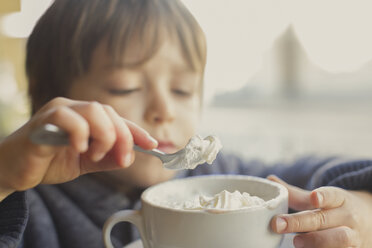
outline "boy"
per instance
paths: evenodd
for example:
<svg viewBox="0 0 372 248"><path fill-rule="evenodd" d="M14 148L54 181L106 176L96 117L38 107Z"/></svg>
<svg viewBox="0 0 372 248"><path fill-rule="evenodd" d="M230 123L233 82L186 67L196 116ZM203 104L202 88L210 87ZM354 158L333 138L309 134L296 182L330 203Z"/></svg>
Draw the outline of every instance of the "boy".
<svg viewBox="0 0 372 248"><path fill-rule="evenodd" d="M29 81L33 116L25 125L0 143L0 247L102 247L101 229L105 220L113 213L121 209L137 207L140 194L144 188L174 177L184 177L205 174L231 173L265 176L273 172L296 186L311 189L322 186L331 185L353 190L372 190L372 161L341 161L333 158L323 159L306 158L298 161L291 167L276 166L268 169L258 162L245 163L238 158L221 154L212 166L201 165L194 170L177 173L164 169L158 159L144 154L135 154L132 149L133 142L148 150L155 147L169 153L180 150L195 133L201 107L202 84L206 55L205 38L197 22L178 0L56 0L39 21L28 40L26 65ZM332 187L322 187L310 192L288 185L273 176L269 178L286 185L289 190L291 207L302 212L275 217L272 222L272 229L278 233L301 232L294 240L295 247L370 247L372 242L369 236L372 198L371 193L360 191L349 191ZM50 122L69 132L71 147L52 147L32 144L28 138L33 129ZM128 225L120 224L113 232L113 241L119 248L137 238ZM88 145L89 137L93 141Z"/></svg>

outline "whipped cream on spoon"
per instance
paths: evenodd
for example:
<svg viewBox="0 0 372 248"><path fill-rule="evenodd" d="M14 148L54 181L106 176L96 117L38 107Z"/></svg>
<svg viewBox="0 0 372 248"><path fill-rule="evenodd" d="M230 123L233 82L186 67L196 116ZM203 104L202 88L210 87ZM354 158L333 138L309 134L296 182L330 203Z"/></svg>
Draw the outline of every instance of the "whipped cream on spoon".
<svg viewBox="0 0 372 248"><path fill-rule="evenodd" d="M182 149L176 152L177 153L167 154L157 149L147 150L143 149L135 145L134 150L150 154L158 157L162 161L165 168L174 170L189 169L195 169L198 165L206 162L210 165L214 161L219 151L222 147L221 143L216 136L209 136L203 139L197 135L190 139L187 145Z"/></svg>

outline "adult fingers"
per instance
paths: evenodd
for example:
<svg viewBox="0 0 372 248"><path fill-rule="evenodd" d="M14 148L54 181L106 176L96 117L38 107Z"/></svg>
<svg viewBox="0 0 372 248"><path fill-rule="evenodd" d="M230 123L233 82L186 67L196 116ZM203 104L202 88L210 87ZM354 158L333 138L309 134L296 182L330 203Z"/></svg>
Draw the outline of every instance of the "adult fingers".
<svg viewBox="0 0 372 248"><path fill-rule="evenodd" d="M333 187L320 187L322 188L318 188L311 192L311 200L313 204L316 208L320 208L327 209L340 207L345 203L347 192L344 190L339 188Z"/></svg>
<svg viewBox="0 0 372 248"><path fill-rule="evenodd" d="M294 239L293 243L296 248L314 248L312 247L321 248L337 248L356 247L360 247L361 243L358 233L348 227L342 226L334 228L315 232L311 232L303 234L297 235Z"/></svg>
<svg viewBox="0 0 372 248"><path fill-rule="evenodd" d="M280 233L303 232L310 232L343 225L354 226L356 222L355 216L351 215L349 210L343 206L347 196L346 197L347 192L341 189L334 187L321 187L310 193L310 199L311 205L319 209L300 212L293 214L276 216L272 221L273 230Z"/></svg>
<svg viewBox="0 0 372 248"><path fill-rule="evenodd" d="M349 217L348 211L342 208L337 208L333 209L322 210L320 209L304 211L293 214L280 215L273 218L272 225L274 231L280 233L306 232L310 232L332 228L339 226L352 224L348 217Z"/></svg>
<svg viewBox="0 0 372 248"><path fill-rule="evenodd" d="M346 197L346 191L342 189L335 187L321 187L316 189L311 192L288 184L279 178L274 175L267 176L268 179L281 184L287 188L289 193L289 206L294 209L299 211L303 210L307 210L317 208L334 208L342 206L344 204Z"/></svg>
<svg viewBox="0 0 372 248"><path fill-rule="evenodd" d="M310 195L310 191L304 190L300 188L288 184L276 176L275 175L271 175L267 177L267 178L272 181L276 182L286 187L288 191L288 199L289 207L295 210L299 211L304 210L313 209L314 207L311 201Z"/></svg>

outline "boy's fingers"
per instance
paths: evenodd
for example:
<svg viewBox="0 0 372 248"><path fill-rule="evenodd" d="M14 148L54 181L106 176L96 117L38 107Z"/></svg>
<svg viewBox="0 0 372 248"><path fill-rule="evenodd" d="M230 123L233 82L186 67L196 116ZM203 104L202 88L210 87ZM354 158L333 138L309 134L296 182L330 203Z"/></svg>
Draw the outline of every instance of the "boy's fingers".
<svg viewBox="0 0 372 248"><path fill-rule="evenodd" d="M46 111L50 109L57 108L62 106L66 106L67 107L75 102L72 100L67 98L61 97L56 97L51 100L43 106L42 106L38 112L38 113Z"/></svg>
<svg viewBox="0 0 372 248"><path fill-rule="evenodd" d="M333 187L321 187L311 192L311 200L313 205L317 208L327 209L340 207L344 204L346 197L346 191L343 190L339 188Z"/></svg>
<svg viewBox="0 0 372 248"><path fill-rule="evenodd" d="M134 162L133 141L133 137L131 131L122 119L113 109L113 108L107 105L104 105L105 110L113 122L116 129L116 135L117 139L113 148L115 159L118 164L123 167L127 167Z"/></svg>
<svg viewBox="0 0 372 248"><path fill-rule="evenodd" d="M298 235L294 238L293 243L296 248L314 248L312 247L321 248L337 248L356 247L360 247L361 243L357 233L353 230L347 227L344 226L320 231L307 233Z"/></svg>
<svg viewBox="0 0 372 248"><path fill-rule="evenodd" d="M140 146L145 149L152 149L157 147L158 143L148 132L136 124L132 122L125 119L123 119L127 125L133 135L134 143Z"/></svg>
<svg viewBox="0 0 372 248"><path fill-rule="evenodd" d="M89 147L88 154L91 159L96 162L102 159L106 154L110 150L111 150L116 140L116 132L115 127L111 119L108 115L103 106L97 102L89 102L71 106L72 109L85 118L89 125L90 131L90 135L93 140Z"/></svg>
<svg viewBox="0 0 372 248"><path fill-rule="evenodd" d="M58 126L64 130L69 133L70 144L79 152L85 152L88 148L89 130L89 126L87 121L80 115L66 106L60 106L44 113L45 117L41 117L44 119L43 122L53 124Z"/></svg>
<svg viewBox="0 0 372 248"><path fill-rule="evenodd" d="M348 218L349 215L347 211L341 208L337 208L333 209L321 210L320 209L304 211L293 214L287 214L281 215L274 217L271 223L272 228L275 232L280 233L306 232L310 232L332 228L339 226L344 225L352 224Z"/></svg>
<svg viewBox="0 0 372 248"><path fill-rule="evenodd" d="M114 170L124 167L124 166L120 164L120 160L118 163L118 159L115 154L116 153L115 146L114 147L114 148L106 154L106 156L101 160L97 162L93 162L87 155L88 154L82 154L81 157L81 173L82 175L87 173L98 172ZM134 152L132 152L132 157L134 160Z"/></svg>
<svg viewBox="0 0 372 248"><path fill-rule="evenodd" d="M310 199L310 192L294 186L288 184L274 175L271 175L267 177L267 178L272 181L279 183L286 187L288 191L288 195L289 207L295 210L302 211L300 210L305 210L314 209L314 207Z"/></svg>

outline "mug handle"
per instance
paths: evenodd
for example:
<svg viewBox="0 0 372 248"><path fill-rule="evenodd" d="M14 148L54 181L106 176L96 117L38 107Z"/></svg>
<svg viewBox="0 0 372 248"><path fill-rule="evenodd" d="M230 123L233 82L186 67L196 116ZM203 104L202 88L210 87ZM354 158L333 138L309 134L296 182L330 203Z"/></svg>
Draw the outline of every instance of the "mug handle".
<svg viewBox="0 0 372 248"><path fill-rule="evenodd" d="M138 210L123 210L115 213L106 220L104 225L103 228L103 235L104 243L106 248L114 248L114 247L111 240L111 231L112 229L117 223L122 222L129 222L135 225L136 226L140 233L143 245L144 248L151 248L148 244L143 224L143 218L140 211Z"/></svg>

